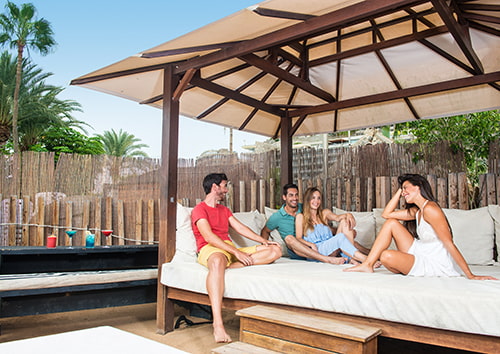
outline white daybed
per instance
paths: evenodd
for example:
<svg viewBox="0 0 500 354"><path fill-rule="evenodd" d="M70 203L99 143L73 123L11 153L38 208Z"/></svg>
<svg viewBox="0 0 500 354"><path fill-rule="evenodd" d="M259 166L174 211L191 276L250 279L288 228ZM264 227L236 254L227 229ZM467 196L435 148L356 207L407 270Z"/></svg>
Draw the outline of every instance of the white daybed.
<svg viewBox="0 0 500 354"><path fill-rule="evenodd" d="M382 336L446 346L481 352L500 352L500 281L471 281L463 277L444 278L436 277L419 278L392 274L384 269L377 269L375 274L347 273L342 271L347 266L336 266L319 263L293 260L283 257L273 264L226 270L225 304L228 308L237 309L260 303L291 307L305 313L316 313L357 322L369 323L382 329ZM475 273L494 276L500 279L500 266L493 260L495 236L500 230L500 209L497 205L469 211L446 210L456 242ZM188 220L190 210L178 206L177 250L173 261L162 265L161 283L167 287L167 298L208 304L205 286L207 269L196 263L193 251L194 241ZM375 233L382 223L379 209L371 213L356 213L360 241L369 247ZM235 214L238 218L254 229L259 231L265 221L265 217L257 212ZM236 242L243 241L237 235L233 235Z"/></svg>

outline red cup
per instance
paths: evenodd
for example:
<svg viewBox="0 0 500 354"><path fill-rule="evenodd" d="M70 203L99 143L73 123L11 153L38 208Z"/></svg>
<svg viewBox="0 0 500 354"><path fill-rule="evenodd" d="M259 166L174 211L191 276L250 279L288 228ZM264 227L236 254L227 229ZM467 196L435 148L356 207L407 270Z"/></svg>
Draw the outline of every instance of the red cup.
<svg viewBox="0 0 500 354"><path fill-rule="evenodd" d="M47 248L54 248L56 247L57 237L58 236L52 235L51 235L47 237Z"/></svg>

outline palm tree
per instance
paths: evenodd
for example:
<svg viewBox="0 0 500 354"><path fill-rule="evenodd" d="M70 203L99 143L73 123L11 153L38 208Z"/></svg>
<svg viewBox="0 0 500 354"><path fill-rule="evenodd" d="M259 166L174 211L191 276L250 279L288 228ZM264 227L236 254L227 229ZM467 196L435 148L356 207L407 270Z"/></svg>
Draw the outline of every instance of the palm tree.
<svg viewBox="0 0 500 354"><path fill-rule="evenodd" d="M60 100L57 96L62 92L63 88L46 84L45 80L50 77L53 73L43 73L41 69L30 63L28 59L23 59L22 69L23 73L19 95L19 139L21 151L27 150L38 142L43 133L52 126L69 127L76 127L87 133L81 125L89 125L73 118L71 114L75 111L81 111L80 104L72 100ZM10 129L12 125L12 104L15 84L16 66L16 58L5 52L0 55L0 145L4 144L10 137Z"/></svg>
<svg viewBox="0 0 500 354"><path fill-rule="evenodd" d="M50 50L56 43L52 36L53 32L49 22L42 18L37 20L36 15L36 10L32 3L22 4L19 9L13 2L8 1L6 5L7 12L4 14L0 14L0 46L5 44L13 48L17 49L17 58L16 77L13 101L12 120L12 134L14 150L15 154L19 152L18 118L19 108L19 97L21 84L24 48L33 49L43 55L48 54Z"/></svg>
<svg viewBox="0 0 500 354"><path fill-rule="evenodd" d="M113 156L123 157L127 156L132 157L149 157L146 153L140 150L145 147L150 147L145 144L134 144L141 140L133 135L121 130L117 134L113 129L110 131L105 131L103 135L97 134L97 136L101 139L105 152L105 154Z"/></svg>

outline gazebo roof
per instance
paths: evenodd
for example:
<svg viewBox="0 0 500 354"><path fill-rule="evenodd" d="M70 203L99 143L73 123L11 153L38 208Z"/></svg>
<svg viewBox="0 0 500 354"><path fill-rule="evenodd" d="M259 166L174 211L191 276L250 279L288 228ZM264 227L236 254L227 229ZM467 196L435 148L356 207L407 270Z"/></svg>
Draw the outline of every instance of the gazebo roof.
<svg viewBox="0 0 500 354"><path fill-rule="evenodd" d="M455 1L434 0L430 1L390 0L365 1L347 0L267 0L182 36L73 80L71 83L119 96L159 108L163 108L164 68L170 65L180 81L173 98L180 99L180 115L271 137L279 137L282 118L291 119L291 134L311 134L347 130L500 108L500 6L497 0Z"/></svg>

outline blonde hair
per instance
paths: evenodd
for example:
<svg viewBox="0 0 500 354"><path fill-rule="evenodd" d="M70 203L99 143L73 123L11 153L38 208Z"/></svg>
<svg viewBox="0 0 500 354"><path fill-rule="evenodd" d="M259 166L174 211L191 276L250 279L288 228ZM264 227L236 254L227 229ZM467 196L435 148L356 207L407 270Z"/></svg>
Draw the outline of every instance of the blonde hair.
<svg viewBox="0 0 500 354"><path fill-rule="evenodd" d="M322 199L321 191L316 187L311 187L306 190L304 194L303 211L303 233L306 234L308 230L314 230L314 224L311 215L310 201L311 201L315 192L319 193ZM317 215L319 222L323 224L329 226L323 218L322 209L318 209L318 215Z"/></svg>

